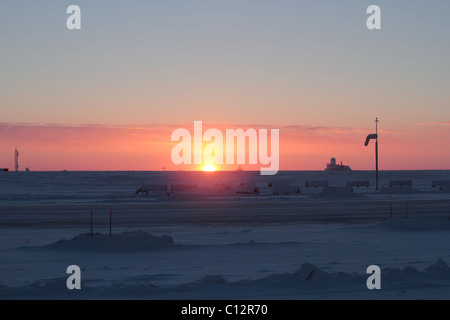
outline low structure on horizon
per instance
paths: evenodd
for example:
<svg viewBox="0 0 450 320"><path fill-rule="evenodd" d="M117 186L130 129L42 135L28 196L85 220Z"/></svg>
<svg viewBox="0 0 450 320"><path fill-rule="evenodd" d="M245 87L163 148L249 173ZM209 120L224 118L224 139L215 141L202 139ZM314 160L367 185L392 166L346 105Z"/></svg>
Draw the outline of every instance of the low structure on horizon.
<svg viewBox="0 0 450 320"><path fill-rule="evenodd" d="M325 187L324 187L322 192L321 195L336 196L341 197L345 196L349 196L353 194L353 188L348 186L327 186Z"/></svg>
<svg viewBox="0 0 450 320"><path fill-rule="evenodd" d="M164 193L168 195L171 193L171 186L167 184L146 184L142 183L140 187L136 190L135 194L144 193L148 194L151 193L155 194L160 192Z"/></svg>
<svg viewBox="0 0 450 320"><path fill-rule="evenodd" d="M450 181L448 180L443 180L437 181L433 180L431 186L432 184L432 189L436 189L442 192L450 192Z"/></svg>
<svg viewBox="0 0 450 320"><path fill-rule="evenodd" d="M276 195L285 194L285 195L290 194L300 194L301 192L300 187L296 185L292 185L287 181L275 181L273 182L269 182L269 187L272 187L272 193Z"/></svg>
<svg viewBox="0 0 450 320"><path fill-rule="evenodd" d="M411 188L412 186L412 180L390 180L389 185L389 187L406 187Z"/></svg>
<svg viewBox="0 0 450 320"><path fill-rule="evenodd" d="M258 194L260 193L259 189L254 182L240 182L235 188L235 193L238 194Z"/></svg>
<svg viewBox="0 0 450 320"><path fill-rule="evenodd" d="M306 181L305 184L305 188L315 188L313 189L328 187L328 181Z"/></svg>
<svg viewBox="0 0 450 320"><path fill-rule="evenodd" d="M365 180L366 181L347 181L346 186L349 187L354 187L358 188L360 187L364 187L368 188L369 186L369 181Z"/></svg>

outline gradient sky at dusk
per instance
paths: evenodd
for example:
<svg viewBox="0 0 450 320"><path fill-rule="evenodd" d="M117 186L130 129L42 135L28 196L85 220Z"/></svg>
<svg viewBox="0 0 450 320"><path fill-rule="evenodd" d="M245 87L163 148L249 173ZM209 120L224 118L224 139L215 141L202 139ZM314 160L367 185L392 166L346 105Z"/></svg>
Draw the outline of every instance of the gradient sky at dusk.
<svg viewBox="0 0 450 320"><path fill-rule="evenodd" d="M17 0L0 2L0 167L12 167L14 146L20 147L22 164L33 170L158 170L163 166L175 169L170 160L170 134L175 127L191 127L195 119L219 128L262 127L280 128L280 169L285 170L321 170L332 155L356 169L373 169L373 149L363 147L365 136L373 131L374 117L380 117L380 169L450 169L450 150L448 146L450 135L450 36L450 2L438 0L430 1L312 1L285 0L169 1L29 1ZM66 27L66 7L72 4L80 5L82 12L82 31L69 31ZM368 31L365 25L367 6L378 4L382 10L382 31Z"/></svg>

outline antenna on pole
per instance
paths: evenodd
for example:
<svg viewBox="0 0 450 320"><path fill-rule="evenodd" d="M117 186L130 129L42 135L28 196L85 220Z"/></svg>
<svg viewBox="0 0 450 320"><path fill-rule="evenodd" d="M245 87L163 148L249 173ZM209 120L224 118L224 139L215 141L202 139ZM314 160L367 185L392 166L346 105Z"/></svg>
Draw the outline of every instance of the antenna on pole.
<svg viewBox="0 0 450 320"><path fill-rule="evenodd" d="M15 158L15 170L16 172L19 171L19 153L16 145L15 150L15 154L14 152Z"/></svg>

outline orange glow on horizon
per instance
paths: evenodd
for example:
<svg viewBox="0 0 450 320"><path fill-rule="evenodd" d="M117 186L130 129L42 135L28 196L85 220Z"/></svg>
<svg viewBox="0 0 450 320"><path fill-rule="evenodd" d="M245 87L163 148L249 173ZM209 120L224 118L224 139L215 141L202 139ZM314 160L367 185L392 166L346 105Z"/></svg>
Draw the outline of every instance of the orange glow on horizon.
<svg viewBox="0 0 450 320"><path fill-rule="evenodd" d="M11 124L0 123L0 167L14 168L13 150L16 145L19 150L21 171L28 167L33 171L57 171L61 170L76 171L158 171L164 166L168 171L195 170L207 172L219 171L235 171L240 164L218 164L206 162L202 164L183 165L177 166L172 163L170 155L176 142L170 141L170 136L173 130L184 125L164 125L143 127L111 126L90 126ZM364 146L365 137L374 130L369 128L313 127L307 126L280 127L280 171L289 170L323 170L332 156L355 170L374 170L374 145ZM443 141L450 139L450 125L443 123L428 123L401 130L380 128L379 149L380 170L399 170L450 169L450 151L442 146ZM246 128L250 126L216 124L204 125L205 130L213 126L223 132L228 127ZM248 171L259 171L264 165L247 163L241 167ZM186 126L191 132L193 127ZM262 126L254 125L255 129Z"/></svg>
<svg viewBox="0 0 450 320"><path fill-rule="evenodd" d="M212 164L207 164L203 166L202 169L203 171L212 172L217 170L215 166Z"/></svg>

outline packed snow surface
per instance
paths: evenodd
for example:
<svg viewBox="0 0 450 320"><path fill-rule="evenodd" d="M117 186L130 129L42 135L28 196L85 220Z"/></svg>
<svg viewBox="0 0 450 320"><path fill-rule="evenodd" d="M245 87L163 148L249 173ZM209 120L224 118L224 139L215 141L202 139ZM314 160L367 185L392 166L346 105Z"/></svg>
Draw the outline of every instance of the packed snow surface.
<svg viewBox="0 0 450 320"><path fill-rule="evenodd" d="M389 188L389 180L412 180L412 188L391 190L387 192L377 191L373 187L374 172L353 171L349 173L307 172L282 172L274 177L262 177L253 172L205 173L184 172L176 173L148 172L54 172L4 173L0 178L0 299L450 299L450 219L450 194L431 187L432 180L450 180L450 171L386 171L380 173L380 187ZM350 194L343 188L331 188L331 193L319 188L305 188L306 181L327 181L330 186L345 186L347 181L370 181L370 187L354 188ZM77 264L81 270L82 290L68 290L66 268ZM369 290L365 284L369 276L366 271L371 264L381 267L381 290ZM142 185L178 185L170 195L165 192L134 193ZM259 193L237 194L232 192L240 183L256 185ZM181 187L194 184L195 188Z"/></svg>

